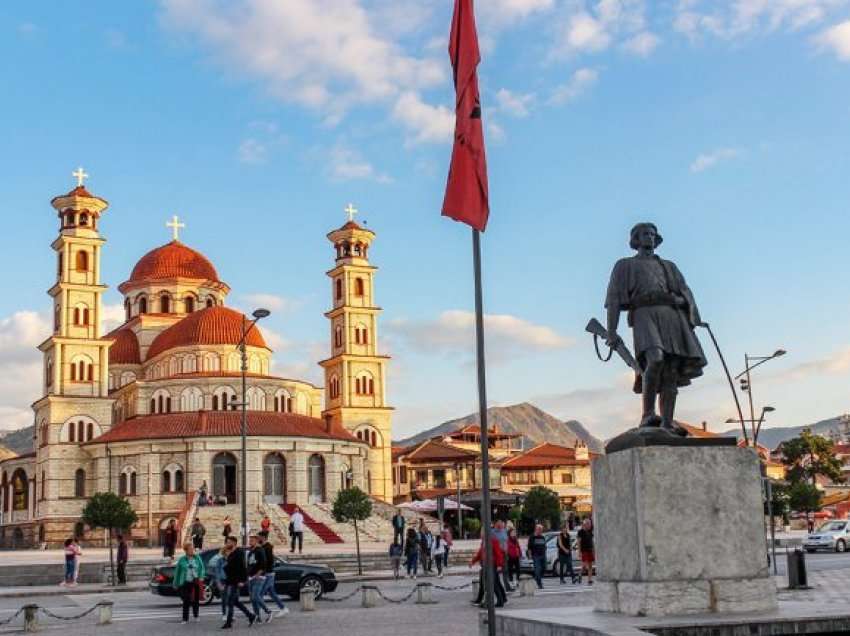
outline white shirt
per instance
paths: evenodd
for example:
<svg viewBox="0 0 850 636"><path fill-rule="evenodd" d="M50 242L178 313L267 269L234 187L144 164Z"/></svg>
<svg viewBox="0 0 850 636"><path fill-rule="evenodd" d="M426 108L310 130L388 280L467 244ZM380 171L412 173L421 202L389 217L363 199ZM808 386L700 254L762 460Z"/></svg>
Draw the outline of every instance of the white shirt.
<svg viewBox="0 0 850 636"><path fill-rule="evenodd" d="M304 524L303 515L297 510L291 517L291 521L293 525L294 532L304 532Z"/></svg>

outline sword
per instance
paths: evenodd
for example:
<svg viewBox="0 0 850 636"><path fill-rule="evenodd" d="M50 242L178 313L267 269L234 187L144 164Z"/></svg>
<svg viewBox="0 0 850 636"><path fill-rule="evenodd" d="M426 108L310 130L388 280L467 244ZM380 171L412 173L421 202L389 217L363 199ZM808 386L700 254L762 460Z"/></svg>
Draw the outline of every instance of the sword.
<svg viewBox="0 0 850 636"><path fill-rule="evenodd" d="M615 346L614 350L628 366L634 370L637 375L642 375L642 370L637 362L623 341L621 338ZM607 341L608 333L604 326L595 318L591 318L586 327L586 331L591 333L594 337L595 344L599 338Z"/></svg>

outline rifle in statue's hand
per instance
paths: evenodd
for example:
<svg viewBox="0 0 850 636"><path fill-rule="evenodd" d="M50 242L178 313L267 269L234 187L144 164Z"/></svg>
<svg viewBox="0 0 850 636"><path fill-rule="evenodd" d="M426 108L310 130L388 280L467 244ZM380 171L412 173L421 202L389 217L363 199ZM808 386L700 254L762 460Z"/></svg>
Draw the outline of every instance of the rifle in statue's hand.
<svg viewBox="0 0 850 636"><path fill-rule="evenodd" d="M598 345L598 339L605 341L608 339L608 333L604 326L595 318L590 318L585 330L593 335L597 354L601 360L608 361L602 357ZM638 375L642 375L642 370L622 339L618 339L617 343L613 349L630 368Z"/></svg>

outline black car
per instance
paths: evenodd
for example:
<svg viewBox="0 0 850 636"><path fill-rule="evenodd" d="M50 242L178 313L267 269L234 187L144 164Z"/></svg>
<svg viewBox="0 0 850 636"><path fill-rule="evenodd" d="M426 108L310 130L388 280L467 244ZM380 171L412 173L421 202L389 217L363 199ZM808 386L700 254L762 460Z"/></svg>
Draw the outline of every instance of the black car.
<svg viewBox="0 0 850 636"><path fill-rule="evenodd" d="M326 566L295 563L288 562L276 556L274 569L276 591L280 594L284 594L294 599L298 599L302 591L309 589L314 591L317 598L336 589L338 584L333 570ZM172 585L175 566L156 566L153 570L149 586L151 593L164 596L178 596L177 590ZM211 583L211 575L208 571L204 587L203 605L210 604L219 594L217 587ZM218 550L213 549L199 552L206 567ZM248 595L247 586L243 590L242 595Z"/></svg>

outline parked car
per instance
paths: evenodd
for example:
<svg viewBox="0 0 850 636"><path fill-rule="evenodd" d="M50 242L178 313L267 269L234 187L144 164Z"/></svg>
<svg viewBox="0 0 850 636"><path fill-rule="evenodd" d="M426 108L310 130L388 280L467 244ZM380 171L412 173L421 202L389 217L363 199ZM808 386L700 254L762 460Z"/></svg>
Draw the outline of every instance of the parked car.
<svg viewBox="0 0 850 636"><path fill-rule="evenodd" d="M275 586L278 593L287 595L294 599L298 599L302 591L309 589L314 591L317 598L336 589L338 584L334 571L327 566L295 563L276 557L274 569L275 575ZM166 565L153 568L149 588L152 594L164 596L178 596L172 584L175 566ZM205 581L203 605L210 604L219 594L209 575ZM205 566L218 550L203 550L200 554ZM247 585L242 594L248 596Z"/></svg>
<svg viewBox="0 0 850 636"><path fill-rule="evenodd" d="M828 550L843 553L850 547L850 521L846 520L832 520L823 524L813 533L808 535L802 544L806 551L812 553L818 550Z"/></svg>

